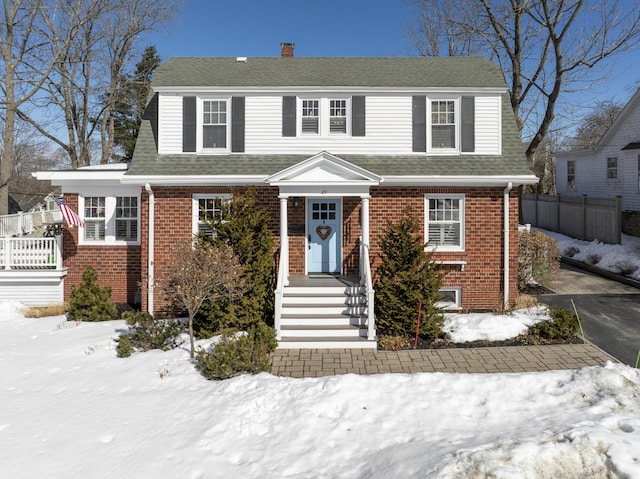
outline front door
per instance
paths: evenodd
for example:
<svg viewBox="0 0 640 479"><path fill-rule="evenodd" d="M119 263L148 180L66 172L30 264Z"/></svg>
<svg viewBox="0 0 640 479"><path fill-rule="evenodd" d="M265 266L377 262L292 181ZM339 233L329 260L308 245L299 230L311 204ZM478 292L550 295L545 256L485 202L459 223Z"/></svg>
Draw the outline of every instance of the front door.
<svg viewBox="0 0 640 479"><path fill-rule="evenodd" d="M308 249L307 264L308 273L339 274L341 265L341 199L309 199L307 206Z"/></svg>

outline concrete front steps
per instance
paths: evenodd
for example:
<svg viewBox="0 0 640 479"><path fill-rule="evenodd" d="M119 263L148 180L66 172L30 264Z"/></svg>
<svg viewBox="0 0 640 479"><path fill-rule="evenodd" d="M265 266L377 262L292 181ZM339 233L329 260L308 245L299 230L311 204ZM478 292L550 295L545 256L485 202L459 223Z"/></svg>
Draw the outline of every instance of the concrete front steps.
<svg viewBox="0 0 640 479"><path fill-rule="evenodd" d="M364 296L359 286L339 285L335 286L289 286L284 288L281 321L279 349L344 349L348 348L369 349L377 349L377 341L367 339L367 310L363 300Z"/></svg>

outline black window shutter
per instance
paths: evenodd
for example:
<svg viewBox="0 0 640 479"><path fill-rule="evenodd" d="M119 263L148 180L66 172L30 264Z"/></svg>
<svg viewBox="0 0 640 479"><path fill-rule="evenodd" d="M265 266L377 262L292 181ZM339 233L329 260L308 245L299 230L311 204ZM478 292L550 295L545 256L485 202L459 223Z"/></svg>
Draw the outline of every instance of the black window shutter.
<svg viewBox="0 0 640 479"><path fill-rule="evenodd" d="M412 101L412 152L426 152L426 97L422 96L413 96Z"/></svg>
<svg viewBox="0 0 640 479"><path fill-rule="evenodd" d="M461 146L462 152L471 152L475 151L475 127L474 123L475 119L475 101L474 97L462 97L461 106L462 125L461 126Z"/></svg>
<svg viewBox="0 0 640 479"><path fill-rule="evenodd" d="M366 126L365 117L365 96L353 96L351 104L352 112L352 136L365 136L365 124Z"/></svg>
<svg viewBox="0 0 640 479"><path fill-rule="evenodd" d="M231 126L232 127L231 132L232 137L231 144L232 148L231 149L232 152L245 152L245 97L232 97L231 114L232 121Z"/></svg>
<svg viewBox="0 0 640 479"><path fill-rule="evenodd" d="M282 106L282 137L296 137L296 107L297 101L295 96L284 96Z"/></svg>
<svg viewBox="0 0 640 479"><path fill-rule="evenodd" d="M196 152L196 97L194 96L183 97L183 152Z"/></svg>

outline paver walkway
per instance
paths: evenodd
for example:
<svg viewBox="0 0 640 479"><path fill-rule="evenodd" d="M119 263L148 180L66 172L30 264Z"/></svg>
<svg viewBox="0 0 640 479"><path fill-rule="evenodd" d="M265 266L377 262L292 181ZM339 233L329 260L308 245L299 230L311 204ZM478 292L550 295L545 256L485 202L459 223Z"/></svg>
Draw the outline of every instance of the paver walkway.
<svg viewBox="0 0 640 479"><path fill-rule="evenodd" d="M586 366L603 365L608 361L617 362L613 357L591 344L572 344L564 345L526 346L396 351L378 351L355 349L305 349L275 350L271 372L275 375L301 378L353 373L358 374L438 372L453 373L510 373L582 368Z"/></svg>

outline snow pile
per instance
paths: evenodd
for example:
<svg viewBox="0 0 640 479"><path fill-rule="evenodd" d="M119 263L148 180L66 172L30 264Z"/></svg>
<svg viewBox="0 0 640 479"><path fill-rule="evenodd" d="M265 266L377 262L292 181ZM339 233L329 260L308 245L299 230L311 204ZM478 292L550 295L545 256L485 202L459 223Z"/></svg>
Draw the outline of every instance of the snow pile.
<svg viewBox="0 0 640 479"><path fill-rule="evenodd" d="M506 340L527 332L528 328L536 323L547 320L551 320L547 307L534 307L515 311L508 314L477 313L463 314L457 314L449 313L445 315L443 330L451 341L458 343L480 340L495 341Z"/></svg>
<svg viewBox="0 0 640 479"><path fill-rule="evenodd" d="M597 240L589 242L572 238L555 232L539 229L543 233L557 241L561 255L579 261L595 266L601 269L630 277L634 279L640 280L640 238L622 234L622 244L618 245L605 244ZM572 255L566 253L573 250L578 252Z"/></svg>
<svg viewBox="0 0 640 479"><path fill-rule="evenodd" d="M369 376L345 375L322 378L296 379L260 374L219 382L207 382L194 368L186 349L140 353L126 359L116 358L114 338L125 328L123 321L78 324L66 322L62 316L27 320L6 304L0 305L0 405L0 476L27 478L127 478L363 478L416 477L457 478L640 477L640 371L616 363L570 371L518 374L385 374Z"/></svg>

